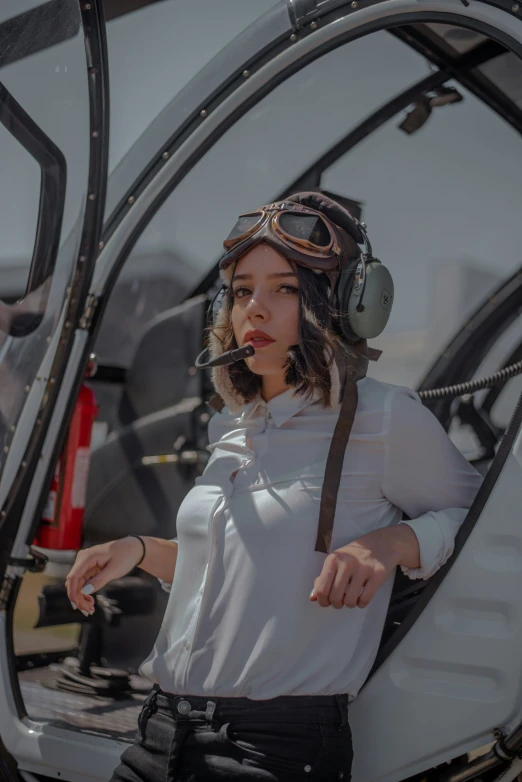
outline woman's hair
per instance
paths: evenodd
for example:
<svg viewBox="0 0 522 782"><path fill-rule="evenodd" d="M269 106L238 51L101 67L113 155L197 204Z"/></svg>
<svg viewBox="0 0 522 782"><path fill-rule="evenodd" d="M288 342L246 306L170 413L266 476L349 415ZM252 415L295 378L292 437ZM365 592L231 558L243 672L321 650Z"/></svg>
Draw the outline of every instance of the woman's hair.
<svg viewBox="0 0 522 782"><path fill-rule="evenodd" d="M296 388L295 394L309 396L318 391L324 407L332 405L331 394L331 382L330 367L342 342L330 325L335 312L329 304L330 289L329 280L325 274L318 274L292 261L288 261L299 280L299 343L289 347L285 364L285 383ZM262 377L250 371L245 359L213 370L213 380L219 379L221 386L225 385L234 396L242 398L247 402L252 400L261 388ZM238 347L233 330L231 314L233 303L232 286L228 284L215 325L206 328L212 359L224 352Z"/></svg>

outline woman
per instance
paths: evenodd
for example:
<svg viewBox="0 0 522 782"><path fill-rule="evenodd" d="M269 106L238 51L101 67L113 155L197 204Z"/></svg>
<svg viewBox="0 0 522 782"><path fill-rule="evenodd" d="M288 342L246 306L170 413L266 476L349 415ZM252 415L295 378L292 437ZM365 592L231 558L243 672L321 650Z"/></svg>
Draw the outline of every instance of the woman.
<svg viewBox="0 0 522 782"><path fill-rule="evenodd" d="M178 509L177 540L129 537L80 552L67 580L69 598L85 613L95 610L92 593L137 565L173 587L157 642L140 671L155 683L140 715L137 741L125 751L112 780L296 780L349 780L353 755L347 703L356 697L375 660L397 566L412 578L429 578L452 553L455 534L482 481L413 391L366 378L360 360L365 343L351 344L332 305L338 266L359 256L351 216L339 205L324 199L314 202L312 228L288 242L277 220L282 205L270 205L260 224L242 217L226 243L220 269L228 290L209 338L213 357L251 342L256 352L245 360L212 369L213 383L225 406L209 420L210 462ZM357 407L342 465L333 530L317 529L327 460L343 401L353 390ZM335 248L340 258L331 263ZM403 511L411 520L402 524Z"/></svg>

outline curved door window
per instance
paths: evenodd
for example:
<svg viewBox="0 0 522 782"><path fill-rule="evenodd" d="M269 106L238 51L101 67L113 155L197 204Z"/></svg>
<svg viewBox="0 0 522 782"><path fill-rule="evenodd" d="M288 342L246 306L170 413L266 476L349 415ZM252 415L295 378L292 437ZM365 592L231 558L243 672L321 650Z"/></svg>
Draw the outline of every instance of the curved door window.
<svg viewBox="0 0 522 782"><path fill-rule="evenodd" d="M103 362L129 368L137 344L148 322L157 314L180 303L212 267L239 212L269 202L283 192L319 157L389 99L429 75L429 66L423 58L387 33L379 32L338 48L307 66L278 86L227 131L181 182L147 226L127 260L110 299L97 342L96 351ZM359 196L357 187L344 182L343 193L357 200ZM357 72L357 79L346 77Z"/></svg>
<svg viewBox="0 0 522 782"><path fill-rule="evenodd" d="M77 259L87 193L89 154L89 102L84 38L78 2L60 3L60 13L56 14L56 2L41 3L4 0L0 9L0 38L3 42L0 57L0 230L2 238L0 256L0 474L9 455L22 410L32 395L31 410L23 425L30 430L38 409L38 383L43 394L56 348L56 336Z"/></svg>

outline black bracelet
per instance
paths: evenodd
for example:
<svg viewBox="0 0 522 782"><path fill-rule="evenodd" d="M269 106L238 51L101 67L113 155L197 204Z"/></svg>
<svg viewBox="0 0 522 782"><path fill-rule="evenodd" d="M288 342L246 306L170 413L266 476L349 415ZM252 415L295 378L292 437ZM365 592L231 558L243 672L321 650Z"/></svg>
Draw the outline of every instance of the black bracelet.
<svg viewBox="0 0 522 782"><path fill-rule="evenodd" d="M140 565L144 558L146 554L146 548L145 543L141 536L140 536L136 534L129 534L128 537L133 537L138 539L141 543L143 548L143 552L141 557L134 567L138 567Z"/></svg>

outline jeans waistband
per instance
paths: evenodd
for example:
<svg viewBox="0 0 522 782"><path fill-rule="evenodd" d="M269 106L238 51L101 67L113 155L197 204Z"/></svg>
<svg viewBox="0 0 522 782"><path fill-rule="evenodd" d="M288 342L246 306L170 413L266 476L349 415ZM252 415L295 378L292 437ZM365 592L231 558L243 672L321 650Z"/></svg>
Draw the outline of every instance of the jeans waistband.
<svg viewBox="0 0 522 782"><path fill-rule="evenodd" d="M283 722L287 721L300 722L315 722L347 724L348 714L348 694L281 696L264 700L256 700L245 697L235 697L188 695L180 695L163 691L155 684L148 700L147 707L153 710L160 710L172 714L176 721L215 720L229 721L243 719L250 721Z"/></svg>

